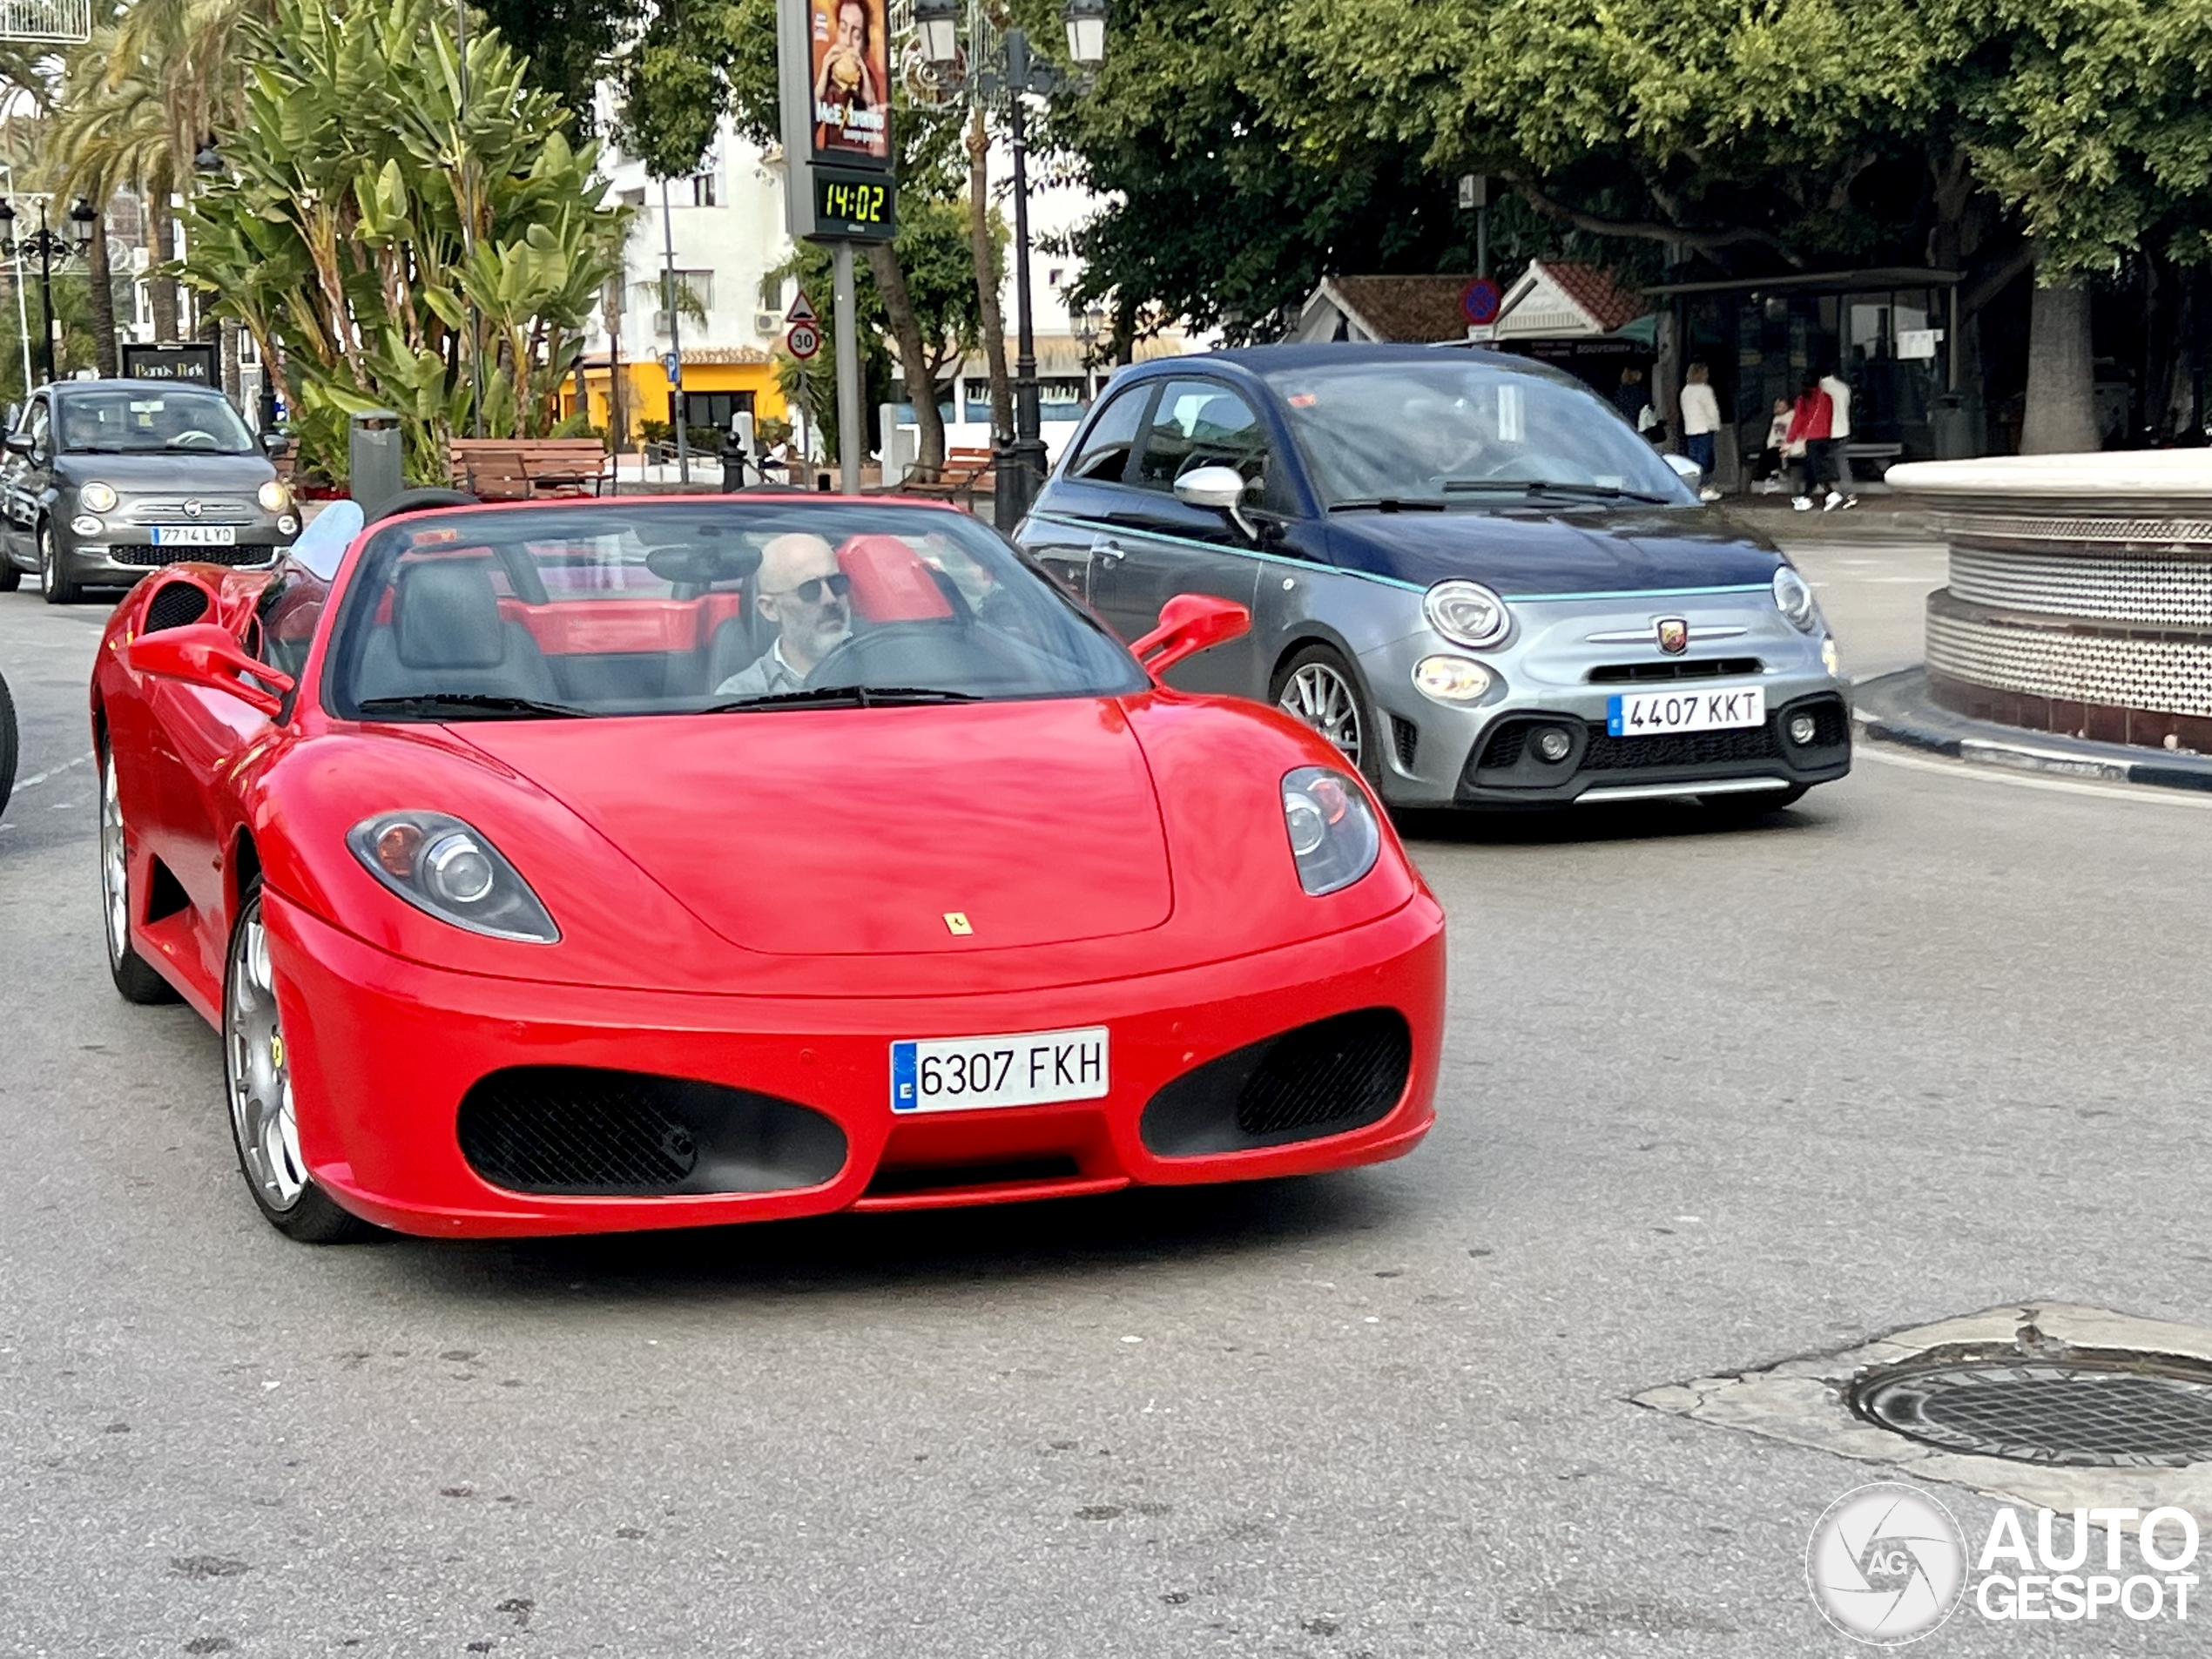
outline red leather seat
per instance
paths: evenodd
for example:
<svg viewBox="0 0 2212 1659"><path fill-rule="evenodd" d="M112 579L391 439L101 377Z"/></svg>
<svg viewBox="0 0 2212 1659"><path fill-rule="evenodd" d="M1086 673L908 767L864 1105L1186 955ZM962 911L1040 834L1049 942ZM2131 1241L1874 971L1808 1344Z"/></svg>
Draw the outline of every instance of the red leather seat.
<svg viewBox="0 0 2212 1659"><path fill-rule="evenodd" d="M851 603L856 617L869 624L880 624L950 618L956 613L934 574L907 542L890 535L862 534L850 538L837 554L838 564L852 583Z"/></svg>

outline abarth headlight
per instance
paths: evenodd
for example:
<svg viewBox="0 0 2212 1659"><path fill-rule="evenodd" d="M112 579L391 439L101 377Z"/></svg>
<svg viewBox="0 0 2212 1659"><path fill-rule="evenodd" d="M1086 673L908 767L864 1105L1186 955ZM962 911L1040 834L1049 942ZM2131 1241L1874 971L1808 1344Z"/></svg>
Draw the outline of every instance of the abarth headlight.
<svg viewBox="0 0 2212 1659"><path fill-rule="evenodd" d="M1303 767L1285 776L1281 790L1286 827L1302 887L1309 895L1319 896L1345 888L1365 876L1376 864L1382 843L1379 825L1362 790L1355 781L1326 767Z"/></svg>
<svg viewBox="0 0 2212 1659"><path fill-rule="evenodd" d="M287 486L280 480L271 479L263 482L257 490L257 500L263 509L271 513L281 513L287 511L292 504L292 496Z"/></svg>
<svg viewBox="0 0 2212 1659"><path fill-rule="evenodd" d="M1772 580L1772 592L1778 609L1786 619L1800 631L1811 634L1820 631L1819 614L1811 588L1793 569L1785 565L1777 570Z"/></svg>
<svg viewBox="0 0 2212 1659"><path fill-rule="evenodd" d="M104 514L112 510L118 503L118 496L113 487L105 482L92 481L83 484L78 490L79 502L87 512L97 514Z"/></svg>
<svg viewBox="0 0 2212 1659"><path fill-rule="evenodd" d="M1511 630L1511 616L1502 598L1481 583L1462 579L1448 579L1430 587L1424 597L1424 610L1432 626L1447 638L1467 647L1480 649L1500 644Z"/></svg>
<svg viewBox="0 0 2212 1659"><path fill-rule="evenodd" d="M368 871L396 895L437 919L481 934L525 942L556 942L561 934L540 900L489 840L464 821L447 814L415 809L380 814L357 824L347 837L349 847Z"/></svg>
<svg viewBox="0 0 2212 1659"><path fill-rule="evenodd" d="M1484 665L1470 658L1447 655L1433 655L1422 658L1413 668L1412 678L1416 688L1433 699L1451 705L1467 705L1479 701L1487 694L1494 682L1494 676Z"/></svg>

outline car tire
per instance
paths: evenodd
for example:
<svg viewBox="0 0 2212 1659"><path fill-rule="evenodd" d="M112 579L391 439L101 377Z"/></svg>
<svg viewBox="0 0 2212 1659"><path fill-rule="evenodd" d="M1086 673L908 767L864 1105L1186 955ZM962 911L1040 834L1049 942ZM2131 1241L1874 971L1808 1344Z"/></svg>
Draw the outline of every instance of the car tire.
<svg viewBox="0 0 2212 1659"><path fill-rule="evenodd" d="M51 523L42 522L38 528L37 537L44 600L50 604L66 605L77 603L82 596L84 587L64 570Z"/></svg>
<svg viewBox="0 0 2212 1659"><path fill-rule="evenodd" d="M1309 644L1290 656L1278 671L1270 696L1276 706L1328 739L1373 785L1381 779L1380 739L1375 719L1356 675L1341 654L1326 644Z"/></svg>
<svg viewBox="0 0 2212 1659"><path fill-rule="evenodd" d="M179 993L148 963L136 953L130 941L128 926L131 907L128 882L128 843L121 812L112 752L103 750L100 756L101 782L100 851L104 928L111 976L120 996L136 1005L159 1005L179 1001Z"/></svg>
<svg viewBox="0 0 2212 1659"><path fill-rule="evenodd" d="M223 979L222 1029L226 1099L241 1174L257 1206L269 1224L294 1242L320 1244L347 1243L372 1237L378 1230L344 1210L314 1183L301 1156L275 985L264 927L260 887L257 879L246 887L233 928Z"/></svg>
<svg viewBox="0 0 2212 1659"><path fill-rule="evenodd" d="M0 679L0 812L3 812L10 798L17 765L18 748L18 732L12 700L4 679Z"/></svg>
<svg viewBox="0 0 2212 1659"><path fill-rule="evenodd" d="M0 549L0 593L13 592L20 587L24 573L4 549Z"/></svg>
<svg viewBox="0 0 2212 1659"><path fill-rule="evenodd" d="M1752 823L1787 809L1804 796L1810 786L1797 785L1778 791L1769 790L1700 796L1696 799L1708 813L1730 824Z"/></svg>

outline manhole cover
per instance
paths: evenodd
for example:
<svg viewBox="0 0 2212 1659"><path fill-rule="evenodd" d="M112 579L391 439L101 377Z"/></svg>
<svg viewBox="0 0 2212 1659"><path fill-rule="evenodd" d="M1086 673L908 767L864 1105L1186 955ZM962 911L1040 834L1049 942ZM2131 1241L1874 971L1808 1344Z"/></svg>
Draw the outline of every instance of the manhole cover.
<svg viewBox="0 0 2212 1659"><path fill-rule="evenodd" d="M2013 1355L1918 1363L1875 1372L1852 1388L1850 1404L1862 1418L1945 1450L2042 1465L2118 1467L2181 1467L2212 1460L2212 1369L2163 1356L2075 1354L2060 1361Z"/></svg>

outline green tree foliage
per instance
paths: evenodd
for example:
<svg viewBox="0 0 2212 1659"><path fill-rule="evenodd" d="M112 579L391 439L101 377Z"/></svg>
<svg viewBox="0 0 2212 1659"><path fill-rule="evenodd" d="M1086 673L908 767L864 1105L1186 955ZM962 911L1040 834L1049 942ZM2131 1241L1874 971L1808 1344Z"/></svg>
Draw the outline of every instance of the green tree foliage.
<svg viewBox="0 0 2212 1659"><path fill-rule="evenodd" d="M526 59L525 75L530 84L555 96L569 111L575 132L589 134L596 127L596 88L620 47L637 30L644 8L639 0L482 0L472 9Z"/></svg>
<svg viewBox="0 0 2212 1659"><path fill-rule="evenodd" d="M313 0L279 0L272 22L247 27L250 73L241 120L219 135L231 176L209 186L192 205L185 279L253 334L293 410L307 463L336 473L348 414L382 406L401 415L410 477L440 477L446 440L474 428L472 342L482 341L482 428L489 436L538 435L604 283L619 271L624 216L601 206L594 149L570 147L556 100L524 84L522 60L492 31L471 38L465 107L455 44L436 0L385 0L334 11ZM473 254L465 247L464 211L473 219Z"/></svg>

